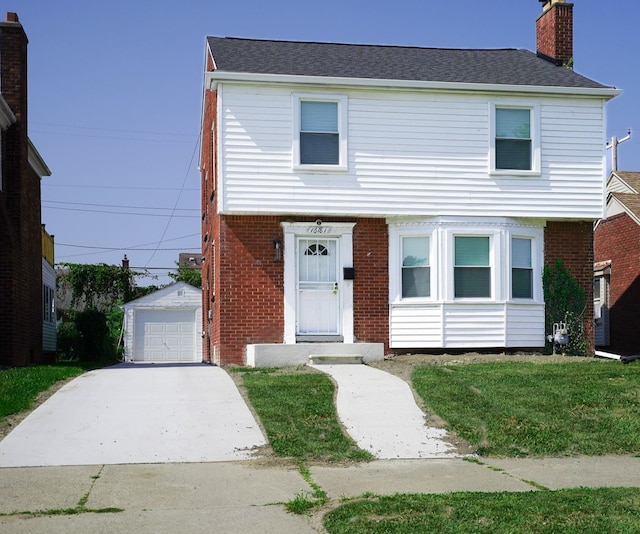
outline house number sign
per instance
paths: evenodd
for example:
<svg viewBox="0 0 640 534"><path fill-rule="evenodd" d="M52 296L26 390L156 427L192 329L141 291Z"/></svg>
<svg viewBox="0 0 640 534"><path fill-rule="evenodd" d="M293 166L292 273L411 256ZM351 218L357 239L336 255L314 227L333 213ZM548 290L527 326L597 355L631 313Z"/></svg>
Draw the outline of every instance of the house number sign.
<svg viewBox="0 0 640 534"><path fill-rule="evenodd" d="M327 234L331 233L332 228L328 226L310 226L307 228L307 232L311 234Z"/></svg>

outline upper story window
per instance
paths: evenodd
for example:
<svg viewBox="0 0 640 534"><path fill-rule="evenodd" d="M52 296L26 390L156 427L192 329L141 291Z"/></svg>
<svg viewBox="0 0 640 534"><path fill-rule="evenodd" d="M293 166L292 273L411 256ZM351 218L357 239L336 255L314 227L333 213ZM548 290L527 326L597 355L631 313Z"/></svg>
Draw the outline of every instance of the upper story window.
<svg viewBox="0 0 640 534"><path fill-rule="evenodd" d="M532 253L532 240L529 238L518 238L514 237L512 240L511 258L512 264L512 298L524 298L529 299L533 298L533 276Z"/></svg>
<svg viewBox="0 0 640 534"><path fill-rule="evenodd" d="M454 241L455 258L454 271L454 298L491 298L491 292L490 236L455 236Z"/></svg>
<svg viewBox="0 0 640 534"><path fill-rule="evenodd" d="M294 166L310 170L346 170L347 164L346 97L337 97L299 94L294 96L294 119L293 148Z"/></svg>
<svg viewBox="0 0 640 534"><path fill-rule="evenodd" d="M402 237L401 241L402 245L402 261L401 276L402 298L431 297L430 276L430 263L429 258L430 238L427 236L412 236L410 237Z"/></svg>
<svg viewBox="0 0 640 534"><path fill-rule="evenodd" d="M491 135L492 141L490 170L496 173L525 174L536 174L540 172L539 125L539 115L537 106L526 106L491 104Z"/></svg>

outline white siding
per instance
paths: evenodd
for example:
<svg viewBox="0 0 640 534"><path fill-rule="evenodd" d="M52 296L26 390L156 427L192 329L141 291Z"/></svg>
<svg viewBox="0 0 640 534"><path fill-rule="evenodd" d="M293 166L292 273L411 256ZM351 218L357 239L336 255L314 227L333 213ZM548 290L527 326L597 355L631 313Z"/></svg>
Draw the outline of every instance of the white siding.
<svg viewBox="0 0 640 534"><path fill-rule="evenodd" d="M510 347L531 348L544 346L544 305L536 304L523 305L508 303L485 304L457 303L445 303L421 306L391 305L391 318L390 345L392 349L409 348L413 349L430 348L456 349Z"/></svg>
<svg viewBox="0 0 640 534"><path fill-rule="evenodd" d="M52 321L45 321L43 316L43 351L48 352L55 352L57 349L57 326L56 319L54 316ZM55 305L56 285L56 275L55 270L43 257L42 262L42 281L43 285L53 290L51 294L54 300L53 310L57 309Z"/></svg>
<svg viewBox="0 0 640 534"><path fill-rule="evenodd" d="M507 306L506 333L507 347L542 347L545 343L545 312L544 305L520 305L511 303Z"/></svg>
<svg viewBox="0 0 640 534"><path fill-rule="evenodd" d="M508 98L487 94L445 94L422 91L408 92L349 90L330 92L348 96L348 172L303 173L292 170L292 89L225 84L219 89L221 176L221 211L227 213L282 213L387 216L417 215L516 216L520 217L596 219L602 216L604 172L604 105L601 99L512 95ZM540 105L542 172L536 176L498 176L489 174L489 102L499 103L502 99Z"/></svg>

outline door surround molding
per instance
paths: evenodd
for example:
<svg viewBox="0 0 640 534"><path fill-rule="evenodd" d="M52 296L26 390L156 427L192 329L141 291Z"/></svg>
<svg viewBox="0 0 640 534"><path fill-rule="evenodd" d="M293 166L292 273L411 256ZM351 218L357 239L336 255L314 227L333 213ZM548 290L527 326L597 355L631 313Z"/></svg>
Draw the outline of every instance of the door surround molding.
<svg viewBox="0 0 640 534"><path fill-rule="evenodd" d="M341 324L344 343L354 343L353 312L353 280L344 280L341 273L344 267L353 267L353 229L356 223L330 222L324 222L319 220L308 222L281 222L284 235L284 344L296 344L296 311L297 301L296 282L297 278L296 267L296 238L301 237L314 238L338 238L340 265L338 265L340 279L343 290L342 299Z"/></svg>

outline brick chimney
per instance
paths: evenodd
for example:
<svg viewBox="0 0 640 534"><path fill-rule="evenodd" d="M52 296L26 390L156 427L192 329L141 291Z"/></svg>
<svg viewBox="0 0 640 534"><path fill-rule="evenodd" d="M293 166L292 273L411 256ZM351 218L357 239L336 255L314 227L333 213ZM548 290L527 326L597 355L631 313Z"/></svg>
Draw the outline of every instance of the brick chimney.
<svg viewBox="0 0 640 534"><path fill-rule="evenodd" d="M567 3L563 0L539 0L544 3L543 12L536 21L537 55L559 66L566 65L572 65L573 61L573 3Z"/></svg>

